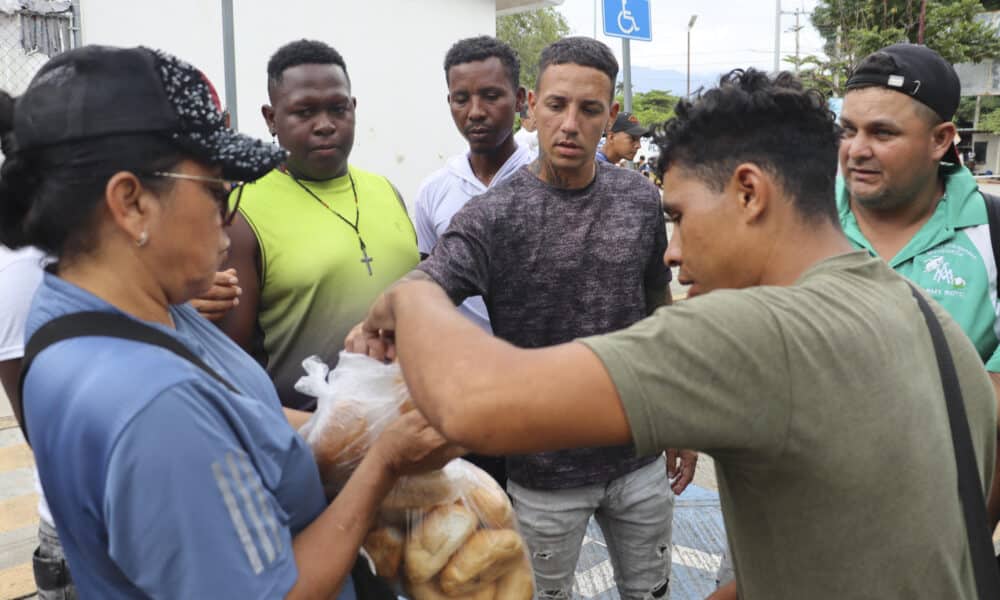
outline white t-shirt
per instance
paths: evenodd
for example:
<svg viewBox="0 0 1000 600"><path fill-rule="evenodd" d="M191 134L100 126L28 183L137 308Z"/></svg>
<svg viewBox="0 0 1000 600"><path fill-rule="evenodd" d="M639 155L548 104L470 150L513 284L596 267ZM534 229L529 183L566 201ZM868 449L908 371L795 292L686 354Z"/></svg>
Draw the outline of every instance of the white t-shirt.
<svg viewBox="0 0 1000 600"><path fill-rule="evenodd" d="M537 130L530 132L523 128L514 134L514 139L518 146L526 147L534 156L537 156L539 143Z"/></svg>
<svg viewBox="0 0 1000 600"><path fill-rule="evenodd" d="M19 359L24 355L25 322L34 294L41 282L46 259L44 253L32 247L27 247L17 250L11 250L0 244L0 361ZM39 495L38 511L42 520L54 528L54 523L42 490L36 469L35 474L35 488Z"/></svg>
<svg viewBox="0 0 1000 600"><path fill-rule="evenodd" d="M429 255L440 236L447 230L453 216L472 198L499 184L522 166L531 162L535 157L525 146L518 144L515 151L493 177L489 186L484 185L474 174L467 153L452 157L445 166L432 174L421 184L414 207L414 219L420 253ZM486 331L492 333L487 310L482 297L476 296L467 299L459 308L461 312Z"/></svg>
<svg viewBox="0 0 1000 600"><path fill-rule="evenodd" d="M24 351L24 324L34 294L42 279L44 254L33 247L28 247L17 250L12 250L0 245L0 323L0 361L20 358Z"/></svg>

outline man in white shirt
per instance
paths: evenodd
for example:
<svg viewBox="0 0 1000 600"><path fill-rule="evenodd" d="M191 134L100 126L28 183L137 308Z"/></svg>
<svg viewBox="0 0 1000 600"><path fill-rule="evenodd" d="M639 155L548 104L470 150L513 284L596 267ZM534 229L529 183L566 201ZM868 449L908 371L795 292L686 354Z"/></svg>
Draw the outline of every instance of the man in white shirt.
<svg viewBox="0 0 1000 600"><path fill-rule="evenodd" d="M450 111L457 128L469 144L469 150L448 160L446 166L430 175L420 186L414 208L414 220L418 238L418 246L422 259L430 254L439 238L447 229L453 216L473 197L481 194L533 160L535 154L515 142L513 131L514 116L525 109L526 91L519 83L520 65L516 53L510 46L495 38L483 36L457 41L447 53L444 63ZM462 313L484 330L492 333L487 309L481 296L468 298L459 308ZM502 487L506 485L505 458L473 455L468 458L495 478Z"/></svg>
<svg viewBox="0 0 1000 600"><path fill-rule="evenodd" d="M456 127L469 143L469 150L448 160L446 166L427 177L419 189L414 210L414 218L421 258L429 255L438 239L447 229L453 215L473 197L484 192L530 162L535 157L527 148L516 143L513 132L514 116L525 109L526 90L519 84L520 65L516 53L510 46L495 38L482 36L460 40L454 44L445 56L445 68L449 105ZM486 307L481 297L467 299L460 308L461 312L486 331L491 331Z"/></svg>
<svg viewBox="0 0 1000 600"><path fill-rule="evenodd" d="M520 113L521 123L520 129L514 135L514 139L518 146L527 147L533 155L537 156L538 152L538 136L534 116L526 109Z"/></svg>

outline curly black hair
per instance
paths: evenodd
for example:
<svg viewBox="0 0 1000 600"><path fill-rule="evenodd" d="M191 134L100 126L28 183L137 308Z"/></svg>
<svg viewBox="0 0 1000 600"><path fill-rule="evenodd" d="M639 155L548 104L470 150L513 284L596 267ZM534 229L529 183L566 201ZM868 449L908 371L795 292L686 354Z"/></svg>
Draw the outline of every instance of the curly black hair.
<svg viewBox="0 0 1000 600"><path fill-rule="evenodd" d="M290 68L306 64L336 65L342 68L349 86L350 79L344 59L339 52L324 42L312 40L303 39L288 43L279 48L270 58L267 65L268 83L270 89L280 84L284 72Z"/></svg>
<svg viewBox="0 0 1000 600"><path fill-rule="evenodd" d="M675 108L675 116L657 128L655 140L661 151L657 166L659 175L676 166L695 175L713 190L722 191L738 164L752 162L775 177L805 219L839 222L834 196L840 131L823 95L816 90L804 89L800 81L791 73L783 72L772 78L762 71L736 69L721 77L719 86L703 93L695 101L681 100Z"/></svg>
<svg viewBox="0 0 1000 600"><path fill-rule="evenodd" d="M535 86L537 92L539 82L547 68L552 65L573 64L594 68L606 74L610 81L610 93L613 100L615 84L619 70L618 62L608 46L601 42L587 37L566 37L550 44L543 49L540 56L538 74Z"/></svg>
<svg viewBox="0 0 1000 600"><path fill-rule="evenodd" d="M471 62L482 61L495 57L499 59L506 71L513 89L517 90L520 84L520 62L515 50L504 42L496 38L488 36L480 36L459 40L447 52L444 63L446 82L450 84L449 71L451 67Z"/></svg>

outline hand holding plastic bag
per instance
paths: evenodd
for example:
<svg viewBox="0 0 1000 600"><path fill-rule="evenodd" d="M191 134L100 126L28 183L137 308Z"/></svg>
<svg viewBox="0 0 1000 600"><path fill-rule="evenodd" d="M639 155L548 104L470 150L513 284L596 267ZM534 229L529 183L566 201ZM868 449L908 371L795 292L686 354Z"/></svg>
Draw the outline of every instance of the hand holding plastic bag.
<svg viewBox="0 0 1000 600"><path fill-rule="evenodd" d="M533 593L533 576L526 546L516 527L513 509L504 491L489 475L469 462L456 458L439 470L400 478L381 506L377 522L363 544L379 575L397 583L415 600L446 598L481 598L485 600L531 600ZM313 448L327 491L338 492L387 425L413 407L398 364L387 365L363 355L342 353L336 369L331 372L314 356L303 363L307 373L296 386L297 391L318 397L317 411L300 431Z"/></svg>
<svg viewBox="0 0 1000 600"><path fill-rule="evenodd" d="M358 354L341 353L337 367L332 371L314 355L303 362L306 375L297 382L295 388L301 393L317 397L317 408L314 414L300 429L300 433L313 449L328 498L336 495L347 481L374 441L391 422L413 408L398 365L387 365Z"/></svg>

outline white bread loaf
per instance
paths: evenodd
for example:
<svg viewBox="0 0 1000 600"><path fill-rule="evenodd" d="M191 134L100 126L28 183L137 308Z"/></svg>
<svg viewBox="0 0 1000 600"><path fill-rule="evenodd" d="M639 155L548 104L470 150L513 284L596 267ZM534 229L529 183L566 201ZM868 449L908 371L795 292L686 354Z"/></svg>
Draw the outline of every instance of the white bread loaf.
<svg viewBox="0 0 1000 600"><path fill-rule="evenodd" d="M390 512L403 510L418 509L423 510L436 505L452 503L459 498L464 490L461 479L457 479L446 470L436 470L427 473L400 478L381 505L382 509Z"/></svg>
<svg viewBox="0 0 1000 600"><path fill-rule="evenodd" d="M439 585L434 580L420 584L414 584L409 587L409 594L412 600L455 600L455 598L447 595L441 590ZM470 594L462 597L470 600L494 600L495 596L495 585L482 586L480 589Z"/></svg>
<svg viewBox="0 0 1000 600"><path fill-rule="evenodd" d="M511 529L495 530L484 529L475 532L455 554L441 572L440 583L445 593L451 596L461 596L492 583L515 568L524 560L525 546L520 534Z"/></svg>
<svg viewBox="0 0 1000 600"><path fill-rule="evenodd" d="M369 532L364 542L363 547L375 563L376 574L387 579L395 579L398 574L402 558L405 539L401 531L393 527L378 527Z"/></svg>
<svg viewBox="0 0 1000 600"><path fill-rule="evenodd" d="M463 506L455 504L438 507L431 511L420 524L415 527L406 543L404 551L405 569L407 577L412 583L424 583L434 577L448 562L451 557L474 532L478 524L478 520L474 513Z"/></svg>
<svg viewBox="0 0 1000 600"><path fill-rule="evenodd" d="M514 524L514 513L509 499L504 491L494 479L484 472L476 469L472 487L466 491L463 501L480 519L486 528L497 529L511 529Z"/></svg>
<svg viewBox="0 0 1000 600"><path fill-rule="evenodd" d="M349 466L351 471L359 463L367 450L369 425L367 420L353 409L345 409L335 413L324 424L322 430L311 432L313 451L321 472L332 466Z"/></svg>
<svg viewBox="0 0 1000 600"><path fill-rule="evenodd" d="M534 593L534 576L532 566L527 556L512 570L497 580L495 600L532 600Z"/></svg>

